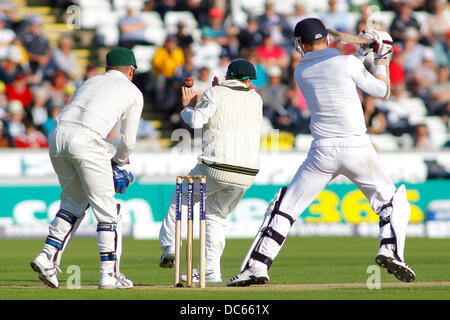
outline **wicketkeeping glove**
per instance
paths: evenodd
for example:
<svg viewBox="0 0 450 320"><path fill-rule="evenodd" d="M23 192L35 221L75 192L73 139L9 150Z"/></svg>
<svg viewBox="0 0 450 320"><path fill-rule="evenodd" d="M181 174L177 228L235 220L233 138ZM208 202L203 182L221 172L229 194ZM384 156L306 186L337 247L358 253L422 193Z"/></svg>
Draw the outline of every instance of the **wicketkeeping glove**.
<svg viewBox="0 0 450 320"><path fill-rule="evenodd" d="M125 192L130 183L134 183L135 179L134 175L132 173L131 174L129 161L128 160L126 164L120 165L111 160L111 162L113 173L113 180L114 182L115 192L122 194Z"/></svg>

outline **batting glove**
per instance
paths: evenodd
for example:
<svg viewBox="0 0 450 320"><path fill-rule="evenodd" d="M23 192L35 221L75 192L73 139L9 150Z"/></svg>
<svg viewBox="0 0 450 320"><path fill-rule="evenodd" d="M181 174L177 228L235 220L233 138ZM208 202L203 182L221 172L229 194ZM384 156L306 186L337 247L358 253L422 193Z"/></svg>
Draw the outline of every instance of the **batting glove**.
<svg viewBox="0 0 450 320"><path fill-rule="evenodd" d="M130 168L129 159L125 164L121 165L120 165L111 160L111 162L113 173L113 178L115 190L116 194L117 193L123 194L126 190L130 183L134 183L135 179L134 175L131 173Z"/></svg>
<svg viewBox="0 0 450 320"><path fill-rule="evenodd" d="M360 45L360 49L358 50L357 55L361 57L366 57L369 53L373 51L374 46L376 43L376 35L372 29L368 29L366 30L362 30L358 35L365 38L372 39L373 39L373 42L369 44L362 44Z"/></svg>
<svg viewBox="0 0 450 320"><path fill-rule="evenodd" d="M391 55L392 57L393 47L393 40L389 33L388 33L384 31L377 30L373 30L373 31L376 36L375 42L373 50L374 50L374 60L381 59L389 61L390 61Z"/></svg>

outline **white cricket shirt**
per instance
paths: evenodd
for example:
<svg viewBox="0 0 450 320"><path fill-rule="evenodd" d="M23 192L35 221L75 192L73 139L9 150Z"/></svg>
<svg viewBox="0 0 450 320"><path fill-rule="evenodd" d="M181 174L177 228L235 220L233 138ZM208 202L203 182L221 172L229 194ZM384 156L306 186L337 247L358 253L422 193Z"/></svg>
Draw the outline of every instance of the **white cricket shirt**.
<svg viewBox="0 0 450 320"><path fill-rule="evenodd" d="M140 90L122 73L116 70L110 70L103 74L95 76L87 80L77 89L69 103L61 112L56 120L57 126L64 126L64 123L78 124L92 131L97 133L104 139L113 128L118 121L121 121L121 142L113 158L116 162L120 164L124 163L135 146L137 132L143 107L143 96Z"/></svg>
<svg viewBox="0 0 450 320"><path fill-rule="evenodd" d="M338 50L331 48L307 52L295 70L294 77L305 99L307 106L311 113L310 131L314 139L352 136L365 134L367 130L364 118L362 106L357 92L356 87L377 98L383 98L387 91L387 86L383 81L376 78L368 72L360 60L353 55L340 55ZM376 73L381 72L377 69Z"/></svg>

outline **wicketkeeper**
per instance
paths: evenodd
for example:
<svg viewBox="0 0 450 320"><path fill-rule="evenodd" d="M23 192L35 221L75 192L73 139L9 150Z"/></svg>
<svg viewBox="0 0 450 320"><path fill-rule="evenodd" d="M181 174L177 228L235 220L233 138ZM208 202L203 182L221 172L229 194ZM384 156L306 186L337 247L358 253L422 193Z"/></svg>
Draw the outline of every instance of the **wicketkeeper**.
<svg viewBox="0 0 450 320"><path fill-rule="evenodd" d="M368 136L357 87L376 98L387 99L390 94L390 85L388 69L392 50L392 38L387 32L373 30L367 30L364 35L374 40L374 45L361 47L356 56L340 55L338 50L329 48L328 33L324 25L319 19L307 18L299 22L294 29L295 45L297 51L304 55L294 74L295 79L304 97L311 114L310 130L314 139L306 159L300 167L288 187L281 188L269 206L260 229L241 265L240 273L228 281L227 286L243 286L266 283L269 279L268 270L281 249L291 227L298 217L311 203L330 181L340 174L344 175L357 185L367 198L371 207L379 217L380 225L379 237L380 247L375 258L376 263L385 268L399 280L409 282L415 279L414 271L404 262L405 237L407 225L410 217L410 206L407 200L405 185L396 188L375 151ZM375 67L374 76L367 71L362 62L367 54L373 48Z"/></svg>
<svg viewBox="0 0 450 320"><path fill-rule="evenodd" d="M131 288L134 284L120 273L119 267L122 248L122 237L120 208L115 198L115 192L124 193L129 184L134 181L134 177L130 171L128 158L135 145L138 127L143 107L143 96L139 89L131 82L136 68L136 61L132 51L121 46L111 50L107 55L107 72L89 79L77 90L69 103L62 111L56 120L56 128L51 132L49 140L49 150L51 161L62 189L60 208L49 227L49 232L42 250L31 263L31 267L39 274L39 279L49 287L58 288L57 271L61 256L84 217L86 209L90 206L97 221L97 242L100 259L100 275L99 288ZM121 142L117 149L105 140L107 135L119 120L121 124Z"/></svg>
<svg viewBox="0 0 450 320"><path fill-rule="evenodd" d="M226 218L234 209L246 191L252 184L259 169L259 161L260 139L263 119L262 110L263 105L261 97L255 90L250 88L252 79L256 79L256 72L254 66L244 59L231 62L227 69L226 81L219 85L217 77L211 88L205 91L200 101L193 88L182 87L183 110L180 115L186 123L194 129L203 129L202 150L198 163L188 174L193 175L205 175L207 179L206 220L206 242L205 277L207 282L222 282L221 276L220 259L225 246ZM161 248L164 252L158 264L162 267L173 268L175 241L176 194L174 191L167 214L161 228L159 238ZM199 189L196 183L194 201L199 202ZM193 281L198 283L199 277L198 270L194 270ZM187 187L183 186L183 205L186 205L186 193Z"/></svg>

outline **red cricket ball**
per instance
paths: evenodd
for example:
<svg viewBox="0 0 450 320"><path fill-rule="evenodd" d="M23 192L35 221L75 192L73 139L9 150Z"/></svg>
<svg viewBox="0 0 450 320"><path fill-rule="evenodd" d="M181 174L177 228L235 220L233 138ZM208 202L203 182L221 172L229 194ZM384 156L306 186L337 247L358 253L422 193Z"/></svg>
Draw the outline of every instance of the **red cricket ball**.
<svg viewBox="0 0 450 320"><path fill-rule="evenodd" d="M189 77L190 78L186 78L184 81L184 86L188 88L192 87L194 85L194 81L193 79Z"/></svg>

